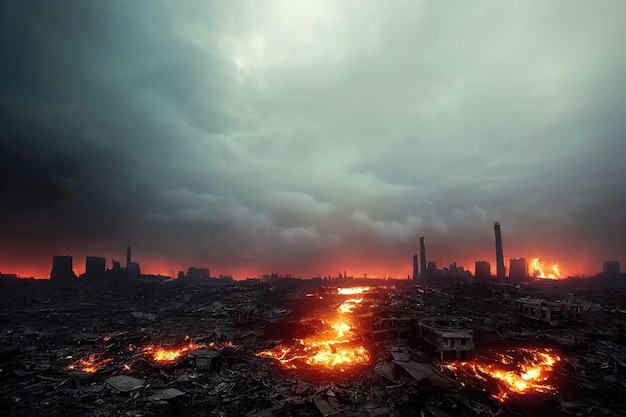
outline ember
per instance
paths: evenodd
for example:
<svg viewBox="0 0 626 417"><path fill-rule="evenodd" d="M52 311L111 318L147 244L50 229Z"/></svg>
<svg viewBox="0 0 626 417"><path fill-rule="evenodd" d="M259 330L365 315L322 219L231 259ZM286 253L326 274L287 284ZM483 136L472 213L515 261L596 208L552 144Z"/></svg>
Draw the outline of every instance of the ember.
<svg viewBox="0 0 626 417"><path fill-rule="evenodd" d="M88 373L95 373L105 364L113 361L113 358L107 358L101 359L102 354L90 354L87 360L85 360L82 358L76 361L67 367L68 370L85 372Z"/></svg>
<svg viewBox="0 0 626 417"><path fill-rule="evenodd" d="M522 348L510 351L506 354L497 354L497 360L490 363L475 361L451 364L447 365L459 378L474 378L484 382L495 382L500 390L491 395L500 401L505 401L512 394L525 394L533 392L549 393L556 389L548 382L551 376L551 372L554 366L561 358L548 349L526 349Z"/></svg>

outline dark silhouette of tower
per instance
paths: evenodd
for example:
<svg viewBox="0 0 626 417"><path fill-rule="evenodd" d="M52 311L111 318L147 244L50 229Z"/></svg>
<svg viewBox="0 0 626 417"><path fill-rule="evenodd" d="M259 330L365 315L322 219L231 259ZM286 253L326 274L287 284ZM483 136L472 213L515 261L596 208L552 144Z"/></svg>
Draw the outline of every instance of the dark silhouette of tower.
<svg viewBox="0 0 626 417"><path fill-rule="evenodd" d="M528 276L527 265L525 258L512 258L510 261L509 274L509 278L518 281L522 281L526 280Z"/></svg>
<svg viewBox="0 0 626 417"><path fill-rule="evenodd" d="M426 275L427 268L426 267L427 263L426 260L425 241L425 237L421 236L423 237L420 237L420 272L422 276Z"/></svg>
<svg viewBox="0 0 626 417"><path fill-rule="evenodd" d="M603 262L603 274L607 276L611 276L612 277L621 275L620 274L620 265L619 261L607 261Z"/></svg>
<svg viewBox="0 0 626 417"><path fill-rule="evenodd" d="M51 281L58 282L69 282L77 278L77 277L73 270L72 260L72 256L53 256L53 266L51 271L50 276Z"/></svg>
<svg viewBox="0 0 626 417"><path fill-rule="evenodd" d="M131 264L131 247L129 246L127 248L126 263L126 267L128 270Z"/></svg>
<svg viewBox="0 0 626 417"><path fill-rule="evenodd" d="M412 274L413 280L417 280L419 275L419 266L418 255L416 254L414 255L413 256L413 276Z"/></svg>
<svg viewBox="0 0 626 417"><path fill-rule="evenodd" d="M88 256L87 255L85 265L85 276L97 276L105 274L106 265L105 257Z"/></svg>
<svg viewBox="0 0 626 417"><path fill-rule="evenodd" d="M496 257L496 262L497 274L496 274L498 278L504 278L506 274L505 268L503 251L501 233L500 223L496 222L494 224L495 235Z"/></svg>
<svg viewBox="0 0 626 417"><path fill-rule="evenodd" d="M476 261L475 264L475 271L474 276L477 278L485 279L490 277L491 276L491 272L490 265L488 262L484 261Z"/></svg>

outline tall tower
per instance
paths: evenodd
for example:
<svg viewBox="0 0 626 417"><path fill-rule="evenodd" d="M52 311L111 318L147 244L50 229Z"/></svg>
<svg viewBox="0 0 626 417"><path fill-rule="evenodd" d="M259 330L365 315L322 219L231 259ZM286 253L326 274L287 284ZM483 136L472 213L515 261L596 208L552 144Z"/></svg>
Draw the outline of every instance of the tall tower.
<svg viewBox="0 0 626 417"><path fill-rule="evenodd" d="M413 256L413 274L412 276L413 280L417 280L419 275L419 266L418 255L416 254L414 255Z"/></svg>
<svg viewBox="0 0 626 417"><path fill-rule="evenodd" d="M126 267L128 270L131 264L131 247L129 246L127 248L126 263Z"/></svg>
<svg viewBox="0 0 626 417"><path fill-rule="evenodd" d="M500 223L496 222L494 224L495 237L496 255L496 260L497 278L504 278L506 274L505 269L502 241Z"/></svg>
<svg viewBox="0 0 626 417"><path fill-rule="evenodd" d="M425 237L421 236L423 237L420 237L420 257L421 255L420 262L420 272L423 277L424 275L425 277L427 268L426 267L427 263L426 260L425 241Z"/></svg>

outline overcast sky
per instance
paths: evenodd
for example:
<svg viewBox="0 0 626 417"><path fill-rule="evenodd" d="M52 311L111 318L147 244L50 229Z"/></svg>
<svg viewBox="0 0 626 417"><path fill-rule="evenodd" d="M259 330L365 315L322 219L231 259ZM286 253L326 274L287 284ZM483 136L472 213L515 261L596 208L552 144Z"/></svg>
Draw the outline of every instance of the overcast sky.
<svg viewBox="0 0 626 417"><path fill-rule="evenodd" d="M77 1L5 1L0 3L0 271L48 276L52 255L73 254L76 272L84 270L84 255L99 255L123 261L128 244L145 272L170 274L191 266L210 266L213 275L233 273L238 278L276 272L306 277L348 270L348 274L407 277L420 235L426 236L428 258L442 266L454 261L471 269L476 259L487 259L495 270L493 221L501 221L505 257L537 257L560 264L569 274L598 272L603 260L618 259L626 268L626 24L626 1L549 1L488 2L297 0L271 1Z"/></svg>

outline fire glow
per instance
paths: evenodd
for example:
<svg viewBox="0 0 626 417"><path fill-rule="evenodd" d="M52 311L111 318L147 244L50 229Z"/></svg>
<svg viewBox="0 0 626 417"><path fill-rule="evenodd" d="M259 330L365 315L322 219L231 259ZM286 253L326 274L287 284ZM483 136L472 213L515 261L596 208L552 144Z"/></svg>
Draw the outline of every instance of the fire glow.
<svg viewBox="0 0 626 417"><path fill-rule="evenodd" d="M257 356L272 358L279 362L284 368L298 369L302 364L334 370L338 370L342 372L348 367L367 364L370 360L369 353L366 348L356 342L356 336L353 330L353 323L350 317L355 307L362 302L362 297L345 300L337 309L337 313L335 319L323 321L325 328L314 336L296 340L292 346L279 345L270 350L258 353ZM366 288L350 288L338 289L340 294L360 294L370 289Z"/></svg>
<svg viewBox="0 0 626 417"><path fill-rule="evenodd" d="M177 361L186 355L189 351L205 347L206 345L196 344L191 341L187 345L180 347L165 347L153 345L149 345L143 349L143 352L149 355L153 361L161 363L169 363Z"/></svg>
<svg viewBox="0 0 626 417"><path fill-rule="evenodd" d="M368 287L352 287L344 288L338 287L340 288L337 288L339 296L340 295L358 295L368 291L371 289Z"/></svg>
<svg viewBox="0 0 626 417"><path fill-rule="evenodd" d="M352 313L357 304L359 304L364 300L361 298L357 299L349 299L347 300L338 307L337 310L340 314L351 313Z"/></svg>
<svg viewBox="0 0 626 417"><path fill-rule="evenodd" d="M74 371L79 371L89 373L95 373L103 366L107 363L114 361L112 358L107 358L101 359L101 354L90 354L87 360L82 358L69 365L67 369Z"/></svg>
<svg viewBox="0 0 626 417"><path fill-rule="evenodd" d="M531 349L521 348L497 355L497 360L490 363L478 361L457 363L446 365L461 379L475 379L489 384L494 381L499 391L492 393L493 397L502 402L509 398L511 394L548 393L556 390L549 382L553 368L562 358L548 349Z"/></svg>
<svg viewBox="0 0 626 417"><path fill-rule="evenodd" d="M554 279L560 279L563 275L559 267L558 262L551 265L545 263L539 258L531 258L529 264L529 269L530 275L537 278Z"/></svg>

